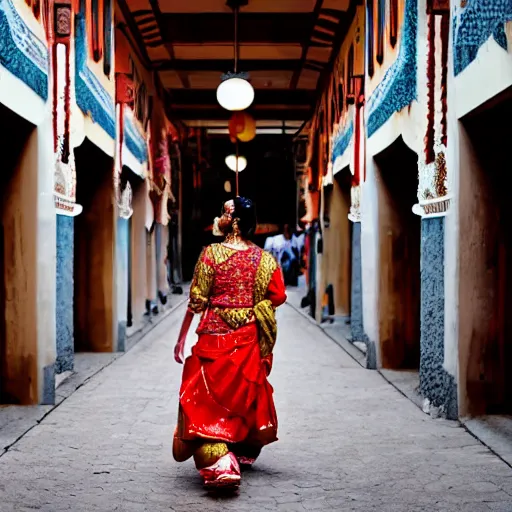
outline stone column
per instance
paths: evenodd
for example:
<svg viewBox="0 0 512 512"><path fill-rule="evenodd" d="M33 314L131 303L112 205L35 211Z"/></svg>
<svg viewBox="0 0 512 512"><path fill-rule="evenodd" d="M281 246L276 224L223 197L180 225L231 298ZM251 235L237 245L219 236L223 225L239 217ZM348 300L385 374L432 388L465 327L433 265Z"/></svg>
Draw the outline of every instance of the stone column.
<svg viewBox="0 0 512 512"><path fill-rule="evenodd" d="M426 31L426 51L420 51L421 58L420 63L421 69L426 69L426 75L419 75L419 94L426 111L425 124L424 151L419 155L418 164L419 170L418 203L412 210L422 217L421 228L421 277L420 382L420 391L425 400L423 409L427 412L433 407L440 409L443 414L452 419L457 418L457 395L455 379L444 370L445 320L445 218L452 199L448 189L448 171L446 163L447 141L447 93L450 13L448 5L440 2L435 9L431 1L421 2L420 7L425 8L426 16L422 18L425 22L423 27Z"/></svg>

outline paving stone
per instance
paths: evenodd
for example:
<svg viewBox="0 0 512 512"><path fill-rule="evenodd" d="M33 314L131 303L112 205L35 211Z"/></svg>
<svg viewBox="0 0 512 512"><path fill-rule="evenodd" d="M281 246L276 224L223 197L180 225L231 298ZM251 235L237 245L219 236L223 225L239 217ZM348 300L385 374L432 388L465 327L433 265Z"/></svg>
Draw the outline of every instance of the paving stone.
<svg viewBox="0 0 512 512"><path fill-rule="evenodd" d="M244 472L241 490L234 496L213 496L204 490L191 460L179 465L171 458L172 434L175 426L181 367L174 363L173 350L184 308L172 314L129 352L89 380L0 458L0 510L4 512L34 510L49 512L161 512L205 512L320 511L409 512L512 511L512 470L456 423L426 416L375 372L363 369L317 327L287 305L279 312L279 336L271 379L280 421L279 442L265 449L253 469Z"/></svg>

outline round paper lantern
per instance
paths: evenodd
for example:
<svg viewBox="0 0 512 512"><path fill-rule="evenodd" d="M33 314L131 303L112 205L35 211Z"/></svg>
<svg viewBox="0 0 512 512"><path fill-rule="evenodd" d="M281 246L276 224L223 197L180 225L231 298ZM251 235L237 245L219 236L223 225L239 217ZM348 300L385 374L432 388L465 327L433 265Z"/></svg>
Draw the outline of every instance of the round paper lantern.
<svg viewBox="0 0 512 512"><path fill-rule="evenodd" d="M234 77L223 81L217 88L217 99L220 105L227 110L232 111L242 111L249 107L253 102L255 93L251 84L242 78Z"/></svg>
<svg viewBox="0 0 512 512"><path fill-rule="evenodd" d="M228 125L229 131L230 140L234 143L236 142L238 134L243 128L244 122L242 118L243 114L237 111L231 118Z"/></svg>
<svg viewBox="0 0 512 512"><path fill-rule="evenodd" d="M244 123L243 130L238 133L238 139L243 142L248 142L255 138L256 132L256 124L254 118L248 114L244 114L245 125Z"/></svg>
<svg viewBox="0 0 512 512"><path fill-rule="evenodd" d="M256 124L254 119L248 114L244 112L236 112L231 118L229 124L229 133L231 140L237 139L243 142L247 142L251 140L255 137L256 133Z"/></svg>
<svg viewBox="0 0 512 512"><path fill-rule="evenodd" d="M237 163L237 159L236 155L230 155L226 157L225 162L228 168L232 170L232 171L236 171ZM245 157L239 155L238 160L238 171L241 172L245 169L247 165L247 161Z"/></svg>
<svg viewBox="0 0 512 512"><path fill-rule="evenodd" d="M235 112L231 117L229 123L229 131L230 137L237 139L239 133L243 130L245 122L244 117L244 112Z"/></svg>

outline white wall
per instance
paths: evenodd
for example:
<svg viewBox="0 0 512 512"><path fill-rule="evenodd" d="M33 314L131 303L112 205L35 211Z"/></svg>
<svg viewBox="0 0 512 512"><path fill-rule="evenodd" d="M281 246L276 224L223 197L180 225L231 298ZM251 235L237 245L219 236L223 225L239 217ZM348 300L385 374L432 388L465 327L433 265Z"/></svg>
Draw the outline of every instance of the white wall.
<svg viewBox="0 0 512 512"><path fill-rule="evenodd" d="M43 400L43 372L45 367L55 362L56 356L56 325L55 321L56 303L56 218L54 202L54 179L53 134L51 113L49 112L43 123L39 125L36 133L37 139L37 188L36 217L37 234L36 243L37 259L36 263L37 279L37 324L39 375L39 401Z"/></svg>
<svg viewBox="0 0 512 512"><path fill-rule="evenodd" d="M372 157L367 156L366 169L366 181L362 184L361 199L361 232L362 266L363 320L364 332L378 347L379 343L378 293L378 288L379 279L378 272L379 250L378 209L377 181L375 163Z"/></svg>

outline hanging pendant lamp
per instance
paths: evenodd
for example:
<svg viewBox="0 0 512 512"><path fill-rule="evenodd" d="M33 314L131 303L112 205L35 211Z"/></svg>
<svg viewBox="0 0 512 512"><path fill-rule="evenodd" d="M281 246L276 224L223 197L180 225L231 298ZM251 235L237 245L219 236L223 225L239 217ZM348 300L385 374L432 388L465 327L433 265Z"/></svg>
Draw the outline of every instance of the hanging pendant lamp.
<svg viewBox="0 0 512 512"><path fill-rule="evenodd" d="M247 109L253 103L255 95L253 87L248 81L249 77L248 73L238 72L239 49L238 40L238 15L240 7L248 4L248 0L229 0L225 3L233 10L234 16L234 71L221 76L221 83L217 89L217 101L223 108L229 111L239 111Z"/></svg>
<svg viewBox="0 0 512 512"><path fill-rule="evenodd" d="M230 155L228 155L225 159L226 164L229 169L235 172L242 172L247 166L247 159L243 156L238 156L238 157L234 154ZM238 163L238 167L237 169L237 165Z"/></svg>

